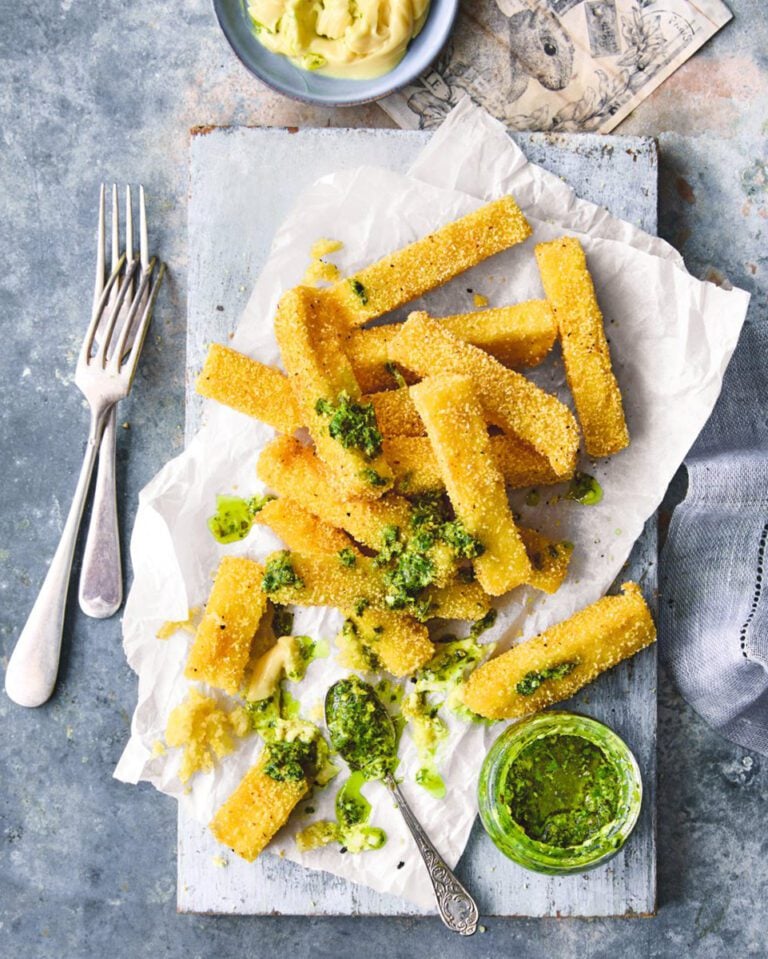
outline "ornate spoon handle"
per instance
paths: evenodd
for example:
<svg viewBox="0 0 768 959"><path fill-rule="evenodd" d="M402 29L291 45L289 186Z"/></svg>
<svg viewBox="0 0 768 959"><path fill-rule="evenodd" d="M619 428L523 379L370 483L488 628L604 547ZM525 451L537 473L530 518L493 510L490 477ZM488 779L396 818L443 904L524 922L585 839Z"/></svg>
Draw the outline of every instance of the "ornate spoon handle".
<svg viewBox="0 0 768 959"><path fill-rule="evenodd" d="M448 867L433 845L408 805L394 777L389 773L385 778L385 782L395 795L399 808L414 839L425 864L432 884L440 916L445 925L451 930L465 936L473 935L476 931L479 917L478 907L473 898Z"/></svg>

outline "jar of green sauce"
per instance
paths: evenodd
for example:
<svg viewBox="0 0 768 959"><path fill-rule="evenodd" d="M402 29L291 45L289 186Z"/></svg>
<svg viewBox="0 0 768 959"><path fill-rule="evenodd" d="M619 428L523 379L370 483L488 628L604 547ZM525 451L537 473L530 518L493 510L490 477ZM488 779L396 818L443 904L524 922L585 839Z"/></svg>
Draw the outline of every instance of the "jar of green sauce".
<svg viewBox="0 0 768 959"><path fill-rule="evenodd" d="M582 872L606 862L622 848L637 822L642 800L642 783L636 760L626 744L610 728L591 718L571 713L554 711L543 713L509 727L492 745L481 769L478 792L480 814L485 829L497 847L512 860L530 870L553 875Z"/></svg>

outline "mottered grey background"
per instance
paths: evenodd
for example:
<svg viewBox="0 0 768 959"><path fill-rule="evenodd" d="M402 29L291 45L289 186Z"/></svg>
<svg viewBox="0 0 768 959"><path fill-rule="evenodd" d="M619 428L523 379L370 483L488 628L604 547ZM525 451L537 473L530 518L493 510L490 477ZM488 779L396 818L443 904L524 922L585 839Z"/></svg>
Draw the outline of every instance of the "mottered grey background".
<svg viewBox="0 0 768 959"><path fill-rule="evenodd" d="M290 103L274 95L247 74L227 49L206 0L164 6L144 0L51 0L43 5L0 0L0 236L4 258L0 287L0 655L5 664L55 547L79 469L87 418L72 377L92 288L94 210L99 180L145 183L151 200L151 237L171 269L132 396L120 409L118 464L124 535L131 527L138 490L183 443L188 129L197 124L391 126L378 106L336 111ZM415 956L624 957L735 957L768 955L766 800L768 783L765 761L715 736L681 700L662 673L659 693L658 916L652 920L490 920L471 942L452 938L436 920L181 916L175 914L176 805L147 787L129 788L110 779L126 738L136 683L121 654L119 619L90 622L70 603L61 679L55 698L40 711L22 711L0 696L0 955L37 959L82 959L107 952L116 957L251 956L348 957L364 951L400 958ZM694 275L716 277L719 272L754 294L747 325L765 323L768 268L764 239L768 210L768 15L761 0L729 0L736 18L615 131L656 136L660 147L660 232L682 251ZM244 262L238 283L244 301L255 277ZM669 501L685 490L681 477Z"/></svg>

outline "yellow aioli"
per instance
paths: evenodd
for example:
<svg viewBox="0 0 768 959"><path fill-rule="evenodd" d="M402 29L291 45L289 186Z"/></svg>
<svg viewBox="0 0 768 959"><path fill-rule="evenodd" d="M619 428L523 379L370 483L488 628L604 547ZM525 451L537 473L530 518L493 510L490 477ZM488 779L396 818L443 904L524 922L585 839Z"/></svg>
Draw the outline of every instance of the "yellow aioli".
<svg viewBox="0 0 768 959"><path fill-rule="evenodd" d="M403 57L409 43L420 31L428 14L429 0L249 0L248 11L255 26L257 39L270 51L287 56L300 68L338 78L369 79L383 75L394 69Z"/></svg>

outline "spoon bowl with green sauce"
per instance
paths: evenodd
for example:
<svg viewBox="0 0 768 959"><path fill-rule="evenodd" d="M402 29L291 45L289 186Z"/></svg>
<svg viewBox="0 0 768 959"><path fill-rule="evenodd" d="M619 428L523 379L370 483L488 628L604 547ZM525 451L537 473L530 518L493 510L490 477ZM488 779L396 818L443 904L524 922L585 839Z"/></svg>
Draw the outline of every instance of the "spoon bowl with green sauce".
<svg viewBox="0 0 768 959"><path fill-rule="evenodd" d="M603 864L620 850L636 825L642 801L642 785L638 766L629 748L613 730L589 717L551 710L509 727L492 745L481 770L478 792L481 820L491 839L506 856L529 870L553 875L583 872Z"/></svg>
<svg viewBox="0 0 768 959"><path fill-rule="evenodd" d="M464 936L475 934L480 914L475 901L442 859L411 810L394 776L397 760L397 733L391 716L370 685L353 674L329 687L325 701L325 720L332 746L347 763L353 774L368 780L381 780L392 792L426 866L434 891L440 917L449 929Z"/></svg>

